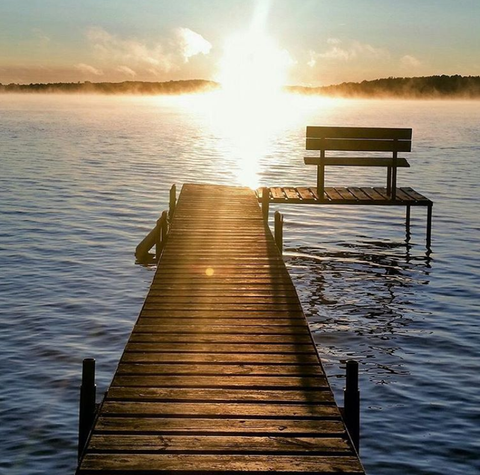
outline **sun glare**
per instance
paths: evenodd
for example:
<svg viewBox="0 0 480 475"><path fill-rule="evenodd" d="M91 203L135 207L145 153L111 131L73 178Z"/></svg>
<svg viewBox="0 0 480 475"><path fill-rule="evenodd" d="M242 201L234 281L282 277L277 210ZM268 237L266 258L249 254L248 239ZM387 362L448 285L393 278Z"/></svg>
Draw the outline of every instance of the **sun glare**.
<svg viewBox="0 0 480 475"><path fill-rule="evenodd" d="M243 103L245 99L248 103L264 104L270 101L278 95L285 84L287 69L289 62L288 53L280 50L273 40L262 31L250 30L245 33L236 35L226 41L223 58L220 67L219 81L225 94L231 98Z"/></svg>
<svg viewBox="0 0 480 475"><path fill-rule="evenodd" d="M259 176L260 160L268 153L273 131L278 129L285 114L282 89L285 84L289 60L288 52L281 50L265 32L263 22L255 22L251 29L241 34L237 34L226 40L218 78L222 88L218 95L215 113L222 134L237 154L237 175L241 184L254 188L259 185Z"/></svg>

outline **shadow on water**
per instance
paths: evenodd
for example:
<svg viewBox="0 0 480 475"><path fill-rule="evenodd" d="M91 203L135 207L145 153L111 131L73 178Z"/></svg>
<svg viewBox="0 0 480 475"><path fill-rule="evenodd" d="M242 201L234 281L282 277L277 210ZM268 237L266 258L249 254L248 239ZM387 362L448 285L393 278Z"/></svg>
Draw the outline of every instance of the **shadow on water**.
<svg viewBox="0 0 480 475"><path fill-rule="evenodd" d="M388 384L396 381L398 376L408 374L402 363L402 353L409 350L401 347L399 340L410 333L418 331L411 324L422 313L415 305L415 295L419 286L428 285L432 260L430 250L420 252L407 242L402 243L365 240L354 243L343 243L342 248L329 249L302 247L290 249L286 254L287 265L294 280L314 337L335 391L339 392L343 383L345 360L352 358L359 362L361 373L368 375L368 379L375 384Z"/></svg>

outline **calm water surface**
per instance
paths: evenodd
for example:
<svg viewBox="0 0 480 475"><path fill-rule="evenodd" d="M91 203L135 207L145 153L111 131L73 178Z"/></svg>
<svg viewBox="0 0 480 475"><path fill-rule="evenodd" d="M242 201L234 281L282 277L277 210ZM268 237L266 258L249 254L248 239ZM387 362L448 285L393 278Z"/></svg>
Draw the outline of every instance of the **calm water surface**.
<svg viewBox="0 0 480 475"><path fill-rule="evenodd" d="M207 98L0 96L0 304L1 322L0 395L0 474L72 473L76 465L78 391L82 358L92 356L97 358L99 394L106 390L147 291L155 269L134 265L133 250L166 207L171 183L198 182L257 185L314 185L316 169L303 165L305 125L339 125L413 127L414 149L410 159L413 168L400 171L399 184L413 187L434 200L433 254L428 255L424 248L425 208L413 209L412 238L406 243L403 209L295 206L279 208L285 215L286 262L298 289L338 401L342 401L344 361L352 356L361 363L362 419L362 459L369 474L474 474L480 471L479 250L480 102L333 101L293 98L272 115L252 109L246 118ZM327 181L333 184L383 185L383 173L369 170L328 170Z"/></svg>

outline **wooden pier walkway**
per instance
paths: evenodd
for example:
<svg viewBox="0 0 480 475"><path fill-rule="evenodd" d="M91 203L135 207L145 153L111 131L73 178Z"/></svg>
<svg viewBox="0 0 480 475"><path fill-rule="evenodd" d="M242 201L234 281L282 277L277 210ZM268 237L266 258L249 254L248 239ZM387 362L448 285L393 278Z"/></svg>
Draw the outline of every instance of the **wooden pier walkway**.
<svg viewBox="0 0 480 475"><path fill-rule="evenodd" d="M184 185L154 279L140 315L127 344L112 383L103 402L76 474L182 474L299 473L360 474L364 471L351 442L316 352L297 294L269 229L265 226L255 193L251 189L203 185Z"/></svg>

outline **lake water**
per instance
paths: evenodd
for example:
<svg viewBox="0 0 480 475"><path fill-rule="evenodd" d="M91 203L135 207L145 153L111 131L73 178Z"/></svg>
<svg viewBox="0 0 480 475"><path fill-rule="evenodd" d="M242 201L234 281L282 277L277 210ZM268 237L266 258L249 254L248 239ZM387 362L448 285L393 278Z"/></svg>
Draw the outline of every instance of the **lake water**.
<svg viewBox="0 0 480 475"><path fill-rule="evenodd" d="M361 457L369 475L432 474L466 475L480 471L480 334L479 321L480 259L479 254L480 102L387 101L348 101L290 98L272 113L247 105L239 112L211 97L178 98L50 96L0 96L0 310L1 314L0 401L0 474L73 473L76 466L78 394L82 358L96 357L98 394L106 391L151 281L154 269L135 265L133 251L166 206L171 183L198 182L258 185L314 185L316 168L303 165L305 125L336 125L413 127L412 168L399 170L399 185L413 187L434 201L433 254L424 249L426 208L412 208L412 239L405 242L404 210L376 207L272 207L285 213L285 260L298 290L338 401L341 405L345 359L353 357L360 362L362 402ZM327 183L342 185L384 185L383 171L334 169L328 170Z"/></svg>

